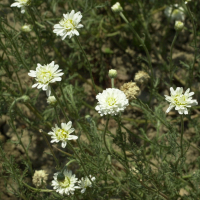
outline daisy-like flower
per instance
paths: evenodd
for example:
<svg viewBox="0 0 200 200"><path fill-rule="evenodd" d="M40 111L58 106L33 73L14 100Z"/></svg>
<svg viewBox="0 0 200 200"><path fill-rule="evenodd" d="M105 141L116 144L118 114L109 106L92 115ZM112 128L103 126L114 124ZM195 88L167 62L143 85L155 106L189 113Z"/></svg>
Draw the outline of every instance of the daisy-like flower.
<svg viewBox="0 0 200 200"><path fill-rule="evenodd" d="M16 2L12 4L11 3L11 7L16 7L21 8L21 12L22 14L25 13L25 7L30 5L31 1L32 0L15 0Z"/></svg>
<svg viewBox="0 0 200 200"><path fill-rule="evenodd" d="M183 88L181 87L177 87L175 91L172 87L170 87L171 95L172 96L169 96L165 95L165 99L169 102L170 102L169 108L165 111L168 113L174 106L176 111L177 110L179 114L188 114L188 112L187 108L193 106L198 105L198 104L197 100L192 100L192 97L190 96L194 95L194 92L190 92L190 91L189 87L185 92L186 93L182 94L183 92Z"/></svg>
<svg viewBox="0 0 200 200"><path fill-rule="evenodd" d="M83 176L79 182L78 180L79 186L80 190L81 188L81 193L84 193L85 192L87 187L92 187L92 182L89 180L92 179L90 180L95 181L96 178L91 176L92 175L89 175L90 179L88 177L83 178Z"/></svg>
<svg viewBox="0 0 200 200"><path fill-rule="evenodd" d="M174 6L168 6L164 11L165 15L169 18L171 18L172 23L174 21L182 21L182 22L184 21L186 16L185 15L183 7L179 6L178 4L174 4Z"/></svg>
<svg viewBox="0 0 200 200"><path fill-rule="evenodd" d="M51 135L51 139L52 137L51 143L55 143L54 142L58 143L59 141L63 142L61 144L62 148L65 148L67 144L67 140L76 140L78 137L74 135L70 135L75 129L70 127L72 127L72 123L70 120L67 124L65 123L61 123L61 128L58 127L56 123L55 128L54 127L52 128L53 132L52 131L47 134Z"/></svg>
<svg viewBox="0 0 200 200"><path fill-rule="evenodd" d="M129 104L125 94L121 90L113 88L109 88L100 93L96 96L96 98L98 101L97 105L98 104L95 108L101 116L109 114L113 115L117 115L119 112L124 111L124 110Z"/></svg>
<svg viewBox="0 0 200 200"><path fill-rule="evenodd" d="M80 11L76 13L74 12L76 11L72 10L71 13L63 14L64 18L58 23L60 24L56 24L55 23L53 32L56 33L57 36L61 36L63 41L68 35L70 39L73 35L79 35L79 32L77 30L78 28L82 28L84 26L81 24L79 24L81 20L82 16Z"/></svg>
<svg viewBox="0 0 200 200"><path fill-rule="evenodd" d="M54 65L54 61L50 62L52 63L42 66L42 65L38 63L37 66L36 71L32 70L30 70L30 73L28 73L29 76L34 77L37 82L31 87L33 88L37 87L38 89L42 88L42 90L46 91L47 96L50 96L51 92L51 87L48 85L51 83L53 83L57 81L61 81L63 79L59 76L61 76L65 73L60 73L61 69L58 70L59 66L58 64Z"/></svg>
<svg viewBox="0 0 200 200"><path fill-rule="evenodd" d="M68 195L72 194L73 196L75 189L79 189L79 187L74 185L77 183L78 178L74 177L76 176L72 174L72 171L64 170L63 174L65 178L63 179L65 180L59 181L57 178L57 177L60 172L55 173L53 177L55 179L52 182L53 189L57 191L56 192L60 193L61 195L65 194Z"/></svg>

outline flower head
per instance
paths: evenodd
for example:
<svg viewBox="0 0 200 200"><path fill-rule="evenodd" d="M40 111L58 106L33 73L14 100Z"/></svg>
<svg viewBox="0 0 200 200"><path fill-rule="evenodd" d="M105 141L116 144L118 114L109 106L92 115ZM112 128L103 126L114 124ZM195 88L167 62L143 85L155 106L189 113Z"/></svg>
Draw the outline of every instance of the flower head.
<svg viewBox="0 0 200 200"><path fill-rule="evenodd" d="M100 93L96 96L97 101L98 99L98 104L95 108L101 116L109 114L113 115L117 115L119 112L124 111L124 110L129 104L125 94L121 90L113 88L109 88Z"/></svg>
<svg viewBox="0 0 200 200"><path fill-rule="evenodd" d="M11 3L11 7L16 7L21 8L21 12L22 14L25 13L25 6L29 6L31 2L31 0L15 0L16 2L12 4Z"/></svg>
<svg viewBox="0 0 200 200"><path fill-rule="evenodd" d="M80 11L76 13L74 12L76 11L72 10L71 13L63 14L64 18L58 23L60 24L56 24L55 23L53 32L57 34L55 35L60 35L62 38L63 41L68 35L70 39L73 35L79 35L79 32L77 30L78 28L82 28L84 26L81 24L79 24L81 20L82 16Z"/></svg>
<svg viewBox="0 0 200 200"><path fill-rule="evenodd" d="M123 10L123 9L120 4L119 2L116 2L111 8L113 12L122 12Z"/></svg>
<svg viewBox="0 0 200 200"><path fill-rule="evenodd" d="M76 140L78 137L74 135L69 135L76 129L72 128L71 129L72 123L70 120L67 124L65 123L61 123L61 128L58 127L56 123L55 128L54 127L52 128L53 132L52 131L47 134L51 135L51 139L52 137L51 143L55 143L54 142L58 143L60 141L62 142L61 146L63 147L61 148L65 148L67 144L67 140L74 140L72 139Z"/></svg>
<svg viewBox="0 0 200 200"><path fill-rule="evenodd" d="M95 177L93 177L90 175L89 174L90 179L88 177L83 178L83 176L79 182L78 180L79 186L81 189L81 193L84 193L85 192L87 187L92 187L92 182L89 180L91 179L93 181L95 181Z"/></svg>
<svg viewBox="0 0 200 200"><path fill-rule="evenodd" d="M56 96L49 96L47 99L47 103L53 106L57 103L57 101L55 97Z"/></svg>
<svg viewBox="0 0 200 200"><path fill-rule="evenodd" d="M193 106L198 105L198 104L197 100L192 100L192 97L190 96L194 95L194 92L189 92L190 90L189 88L186 90L184 94L182 94L183 92L183 88L181 87L177 87L175 91L172 87L170 87L171 95L172 96L169 96L165 95L165 99L169 102L170 102L169 108L165 111L168 113L174 106L176 111L177 110L179 113L180 114L188 114L188 112L187 108Z"/></svg>
<svg viewBox="0 0 200 200"><path fill-rule="evenodd" d="M164 11L165 15L169 18L171 18L172 23L174 21L184 21L185 19L185 15L183 7L179 6L178 4L174 4L172 8L172 6L168 6Z"/></svg>
<svg viewBox="0 0 200 200"><path fill-rule="evenodd" d="M74 185L77 183L78 178L75 177L75 175L72 175L72 171L64 170L63 174L65 178L63 179L65 180L60 181L57 179L58 173L59 175L59 172L55 173L53 177L55 179L52 182L53 189L57 191L56 192L60 193L61 195L65 194L67 195L74 194L75 189L79 189L79 187Z"/></svg>
<svg viewBox="0 0 200 200"><path fill-rule="evenodd" d="M45 170L36 170L33 176L32 181L33 183L37 188L43 186L41 185L46 185L46 182L48 178L48 173L47 175Z"/></svg>
<svg viewBox="0 0 200 200"><path fill-rule="evenodd" d="M52 63L43 66L38 63L37 66L36 71L32 70L30 70L30 73L28 73L29 76L34 77L37 82L32 87L32 88L37 87L38 89L42 88L42 90L46 91L47 96L50 96L51 92L51 89L49 85L51 83L53 83L57 81L61 81L63 79L59 76L61 76L65 73L60 73L61 69L59 70L58 71L59 65L54 65L54 61L50 62Z"/></svg>
<svg viewBox="0 0 200 200"><path fill-rule="evenodd" d="M149 74L143 71L138 71L135 75L134 80L136 83L141 84L147 83L149 81L150 77L151 76L147 75Z"/></svg>
<svg viewBox="0 0 200 200"><path fill-rule="evenodd" d="M139 87L137 86L135 82L130 82L123 84L120 89L120 90L124 92L126 96L129 101L135 99L136 99L136 97L140 95L140 91L141 92Z"/></svg>

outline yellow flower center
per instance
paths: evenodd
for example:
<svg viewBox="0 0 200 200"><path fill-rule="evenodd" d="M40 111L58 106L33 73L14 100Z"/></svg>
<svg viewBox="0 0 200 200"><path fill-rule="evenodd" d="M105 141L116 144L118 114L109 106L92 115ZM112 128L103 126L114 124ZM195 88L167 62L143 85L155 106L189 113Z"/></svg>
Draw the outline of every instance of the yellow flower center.
<svg viewBox="0 0 200 200"><path fill-rule="evenodd" d="M65 131L64 130L59 128L56 132L57 133L55 133L58 139L58 140L67 139L69 135L69 133Z"/></svg>
<svg viewBox="0 0 200 200"><path fill-rule="evenodd" d="M115 104L116 104L116 99L113 97L109 97L106 99L106 103L107 102L109 106L111 106Z"/></svg>
<svg viewBox="0 0 200 200"><path fill-rule="evenodd" d="M186 100L185 95L179 96L180 95L176 95L174 99L175 104L178 105L186 105L187 104Z"/></svg>
<svg viewBox="0 0 200 200"><path fill-rule="evenodd" d="M66 178L62 181L59 181L60 186L63 188L65 188L69 187L70 183L70 179L68 177L64 177Z"/></svg>
<svg viewBox="0 0 200 200"><path fill-rule="evenodd" d="M47 70L49 71L43 70L45 71L41 71L37 73L37 77L38 81L39 82L43 84L45 84L52 80L53 79L53 75L51 71Z"/></svg>
<svg viewBox="0 0 200 200"><path fill-rule="evenodd" d="M68 20L63 19L61 22L62 26L67 29L69 30L67 31L69 31L73 30L75 26L72 19L66 19Z"/></svg>
<svg viewBox="0 0 200 200"><path fill-rule="evenodd" d="M32 0L20 0L18 1L24 5L30 5L31 1Z"/></svg>

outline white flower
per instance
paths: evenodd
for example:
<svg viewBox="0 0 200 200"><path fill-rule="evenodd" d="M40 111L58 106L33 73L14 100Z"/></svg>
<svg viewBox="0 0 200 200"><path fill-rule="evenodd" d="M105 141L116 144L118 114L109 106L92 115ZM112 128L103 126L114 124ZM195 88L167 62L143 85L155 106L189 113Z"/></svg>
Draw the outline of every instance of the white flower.
<svg viewBox="0 0 200 200"><path fill-rule="evenodd" d="M120 4L119 2L116 2L111 8L113 12L122 12L123 10L123 9Z"/></svg>
<svg viewBox="0 0 200 200"><path fill-rule="evenodd" d="M57 142L62 141L62 145L61 143L62 148L65 148L67 144L67 140L76 140L78 137L74 135L69 135L76 129L72 128L71 129L72 123L70 120L67 124L65 123L61 123L61 128L58 127L56 123L55 128L54 127L52 128L53 132L52 131L47 134L51 135L51 139L52 137L51 143L55 143L53 142L59 143Z"/></svg>
<svg viewBox="0 0 200 200"><path fill-rule="evenodd" d="M79 189L79 187L74 185L77 183L78 178L75 177L75 175L72 175L72 171L64 170L63 174L65 177L66 178L62 181L57 180L57 177L60 172L55 173L53 177L55 179L52 182L53 189L57 191L56 192L60 193L61 195L65 194L67 195L74 194L75 189Z"/></svg>
<svg viewBox="0 0 200 200"><path fill-rule="evenodd" d="M29 0L15 0L16 2L12 4L11 3L11 7L16 7L21 8L21 12L22 14L25 13L25 6L29 6L31 1Z"/></svg>
<svg viewBox="0 0 200 200"><path fill-rule="evenodd" d="M85 192L87 187L92 187L92 182L89 180L91 179L93 181L95 181L95 177L93 177L90 175L89 174L90 179L88 177L83 178L83 176L79 182L78 180L79 186L81 189L81 193L84 193Z"/></svg>
<svg viewBox="0 0 200 200"><path fill-rule="evenodd" d="M168 6L164 11L165 15L169 18L171 18L172 23L174 21L184 21L185 19L185 15L183 7L179 6L178 4L174 4L173 8L172 6Z"/></svg>
<svg viewBox="0 0 200 200"><path fill-rule="evenodd" d="M63 79L59 76L61 76L65 73L58 73L63 70L58 70L59 66L58 64L54 65L54 61L50 62L52 63L43 66L38 63L37 66L36 71L32 70L30 70L30 73L28 73L29 76L34 77L37 82L37 83L32 86L32 88L37 87L38 89L42 88L42 90L46 91L47 96L50 96L51 92L51 89L49 85L51 83L53 83L57 81L61 81Z"/></svg>
<svg viewBox="0 0 200 200"><path fill-rule="evenodd" d="M77 30L78 28L82 28L84 26L81 24L79 24L81 20L82 16L80 11L76 13L74 12L76 11L72 10L71 13L63 14L64 18L58 23L60 24L56 24L55 23L53 32L57 35L62 37L62 41L63 40L68 36L70 38L75 35L79 36L79 32Z"/></svg>
<svg viewBox="0 0 200 200"><path fill-rule="evenodd" d="M54 105L58 102L57 101L55 97L56 96L49 96L47 99L47 103L53 106Z"/></svg>
<svg viewBox="0 0 200 200"><path fill-rule="evenodd" d="M100 102L96 103L98 104L95 108L101 116L109 114L113 115L117 115L119 112L124 111L124 110L129 104L125 94L121 90L113 88L109 88L100 93L96 96L96 99Z"/></svg>
<svg viewBox="0 0 200 200"><path fill-rule="evenodd" d="M176 111L177 110L179 113L180 114L188 114L188 112L187 108L193 106L198 105L198 104L197 100L192 100L192 97L190 96L194 95L194 92L189 92L190 90L189 88L186 90L184 94L182 94L183 92L183 88L181 87L177 87L175 91L172 87L170 87L171 95L172 96L169 96L165 95L165 99L169 102L170 102L169 108L165 111L168 113L174 106Z"/></svg>

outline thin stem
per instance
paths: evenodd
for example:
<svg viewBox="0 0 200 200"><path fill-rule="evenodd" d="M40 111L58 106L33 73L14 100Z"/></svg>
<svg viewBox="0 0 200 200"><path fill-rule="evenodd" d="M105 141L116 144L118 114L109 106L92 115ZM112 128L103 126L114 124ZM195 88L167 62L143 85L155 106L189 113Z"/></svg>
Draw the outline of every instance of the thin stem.
<svg viewBox="0 0 200 200"><path fill-rule="evenodd" d="M68 117L65 112L64 108L63 108L59 98L58 97L56 93L52 87L51 90L57 101L61 109L66 121L70 121Z"/></svg>
<svg viewBox="0 0 200 200"><path fill-rule="evenodd" d="M103 138L104 144L106 148L108 153L111 155L112 155L112 154L109 149L106 142L106 131L108 126L109 118L109 114L107 117L106 124L103 134Z"/></svg>
<svg viewBox="0 0 200 200"><path fill-rule="evenodd" d="M140 38L140 37L133 27L129 22L122 12L120 12L120 15L124 21L128 24L135 35L139 41L142 45L142 46L144 49L147 56L148 62L149 67L151 71L151 83L153 87L153 77L154 77L152 65L151 58L148 50L145 44L143 39Z"/></svg>
<svg viewBox="0 0 200 200"><path fill-rule="evenodd" d="M83 167L83 169L86 175L91 182L92 184L93 182L87 172L85 168L85 165L82 160L76 152L74 148L70 143L70 141L68 144L73 151L80 162L82 167Z"/></svg>
<svg viewBox="0 0 200 200"><path fill-rule="evenodd" d="M60 121L57 111L56 106L54 106L55 113L58 125L59 123L60 125Z"/></svg>
<svg viewBox="0 0 200 200"><path fill-rule="evenodd" d="M170 85L172 82L173 73L172 72L174 71L173 68L172 53L173 48L178 35L178 31L176 31L176 33L173 39L170 50L170 66L169 70L170 72Z"/></svg>
<svg viewBox="0 0 200 200"><path fill-rule="evenodd" d="M42 55L42 56L46 63L47 63L47 59L44 52L42 45L41 39L39 35L39 33L36 26L36 19L31 9L32 8L29 8L29 12L34 26L35 28L36 35L38 42L40 50L40 52Z"/></svg>
<svg viewBox="0 0 200 200"><path fill-rule="evenodd" d="M114 88L114 78L111 78L111 87Z"/></svg>
<svg viewBox="0 0 200 200"><path fill-rule="evenodd" d="M47 144L50 150L57 165L58 170L60 168L58 159L56 157L50 144L49 143L49 142L46 137L42 129L39 130L39 131L42 135L45 140L45 141Z"/></svg>
<svg viewBox="0 0 200 200"><path fill-rule="evenodd" d="M183 156L183 140L184 126L183 115L181 115L181 159Z"/></svg>
<svg viewBox="0 0 200 200"><path fill-rule="evenodd" d="M79 40L77 36L75 36L75 38L80 48L84 55L88 65L89 69L90 77L92 81L93 86L95 90L96 95L97 94L97 90L95 85L93 77L90 63L84 50L81 45Z"/></svg>
<svg viewBox="0 0 200 200"><path fill-rule="evenodd" d="M24 182L22 182L26 187L34 191L39 192L52 192L55 190L42 189L38 189L30 186Z"/></svg>

